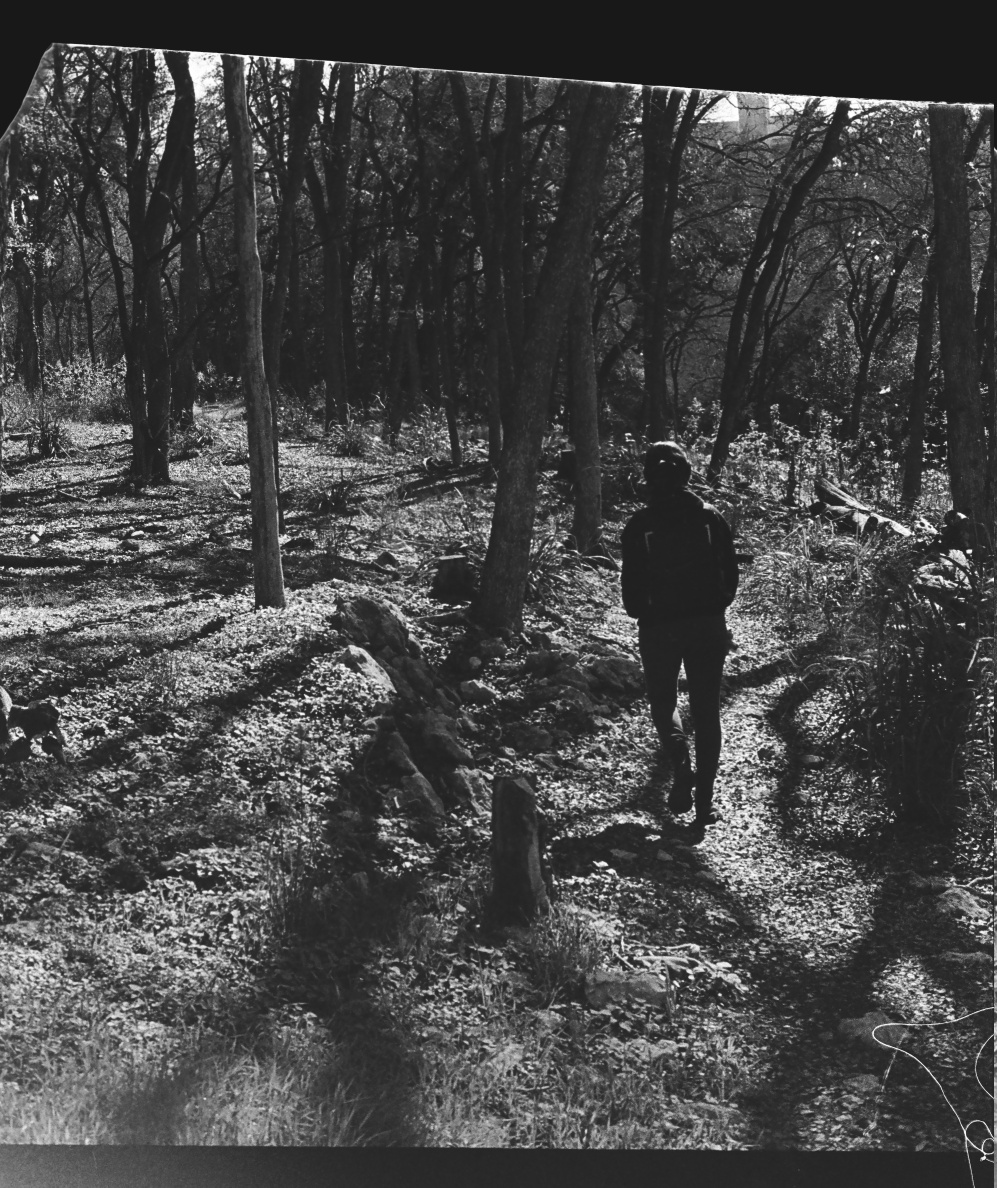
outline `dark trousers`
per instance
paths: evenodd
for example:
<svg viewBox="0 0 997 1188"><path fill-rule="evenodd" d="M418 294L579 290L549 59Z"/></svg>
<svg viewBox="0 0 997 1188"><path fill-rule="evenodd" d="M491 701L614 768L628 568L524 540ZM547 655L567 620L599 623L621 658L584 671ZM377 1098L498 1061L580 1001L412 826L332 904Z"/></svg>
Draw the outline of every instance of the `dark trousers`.
<svg viewBox="0 0 997 1188"><path fill-rule="evenodd" d="M720 694L722 672L729 644L725 616L721 614L662 622L645 619L639 622L639 648L644 670L652 718L658 734L674 765L687 763L690 758L690 746L677 706L679 669L684 665L688 684L690 709L694 728L696 763L696 811L705 813L711 806L721 747Z"/></svg>

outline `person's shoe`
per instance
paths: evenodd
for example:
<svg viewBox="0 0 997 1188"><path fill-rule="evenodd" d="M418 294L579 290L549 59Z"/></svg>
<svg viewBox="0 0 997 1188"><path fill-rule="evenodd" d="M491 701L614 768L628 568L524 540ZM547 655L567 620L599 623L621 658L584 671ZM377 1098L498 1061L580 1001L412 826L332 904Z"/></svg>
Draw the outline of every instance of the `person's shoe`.
<svg viewBox="0 0 997 1188"><path fill-rule="evenodd" d="M687 812L693 805L693 797L694 775L689 757L675 762L675 768L672 787L667 800L667 807L672 813L679 814Z"/></svg>

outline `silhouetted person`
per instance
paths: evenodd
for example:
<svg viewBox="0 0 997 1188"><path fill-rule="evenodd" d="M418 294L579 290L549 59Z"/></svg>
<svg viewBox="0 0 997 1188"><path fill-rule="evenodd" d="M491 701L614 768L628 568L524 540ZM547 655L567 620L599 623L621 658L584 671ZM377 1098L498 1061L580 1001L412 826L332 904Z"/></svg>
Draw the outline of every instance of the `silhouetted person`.
<svg viewBox="0 0 997 1188"><path fill-rule="evenodd" d="M626 614L638 620L638 635L653 723L673 765L674 777L668 800L669 810L680 814L692 807L695 788L696 825L710 825L720 819L712 805L721 745L720 683L730 640L724 613L737 593L738 571L730 529L718 511L686 488L693 469L684 450L675 442L657 442L650 446L643 460L649 505L631 517L623 532L622 594ZM678 678L681 665L685 666L695 737L696 770L693 774L689 741L677 709Z"/></svg>

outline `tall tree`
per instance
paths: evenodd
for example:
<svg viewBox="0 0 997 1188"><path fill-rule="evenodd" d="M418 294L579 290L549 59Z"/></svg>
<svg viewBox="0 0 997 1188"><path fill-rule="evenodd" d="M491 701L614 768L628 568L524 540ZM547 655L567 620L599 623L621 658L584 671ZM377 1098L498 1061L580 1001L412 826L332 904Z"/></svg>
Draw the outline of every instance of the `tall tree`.
<svg viewBox="0 0 997 1188"><path fill-rule="evenodd" d="M196 390L195 354L198 318L200 266L198 248L198 176L195 146L195 121L191 119L188 129L189 139L185 145L181 174L181 195L180 212L181 232L177 330L174 344L171 416L176 425L192 424Z"/></svg>
<svg viewBox="0 0 997 1188"><path fill-rule="evenodd" d="M930 156L936 215L939 327L948 438L948 463L951 493L955 508L968 516L979 532L987 529L986 472L986 441L980 387L980 371L974 329L974 300L968 195L965 160L967 112L961 105L933 104L929 106Z"/></svg>
<svg viewBox="0 0 997 1188"><path fill-rule="evenodd" d="M571 301L584 272L587 245L591 238L599 189L614 127L625 96L625 89L578 83L570 84L581 112L571 140L568 165L526 332L522 368L508 405L507 429L500 462L491 533L481 579L481 592L473 607L474 618L491 630L520 629L536 507L537 477L552 376Z"/></svg>
<svg viewBox="0 0 997 1188"><path fill-rule="evenodd" d="M666 396L665 343L668 322L669 282L673 236L683 156L695 123L717 100L713 100L697 113L701 92L645 87L642 94L641 140L643 149L643 185L640 232L640 279L642 303L645 406L651 439L658 440L665 436L671 419L668 414ZM679 119L684 97L685 107Z"/></svg>
<svg viewBox="0 0 997 1188"><path fill-rule="evenodd" d="M242 346L241 366L246 403L250 466L255 606L284 608L285 602L280 552L271 424L263 354L262 322L263 282L257 243L256 197L253 147L246 95L244 58L223 54L225 109L231 144L236 257L239 282L239 312Z"/></svg>
<svg viewBox="0 0 997 1188"><path fill-rule="evenodd" d="M755 352L763 331L767 298L782 266L793 230L808 196L836 154L842 132L848 120L849 100L839 100L825 130L820 146L811 157L807 152L807 132L819 121L819 101L811 100L804 108L796 134L777 172L760 215L754 239L742 274L730 320L720 392L721 415L708 469L711 479L717 480L726 461L744 396L750 383Z"/></svg>
<svg viewBox="0 0 997 1188"><path fill-rule="evenodd" d="M331 72L325 96L320 132L322 179L311 156L306 157L306 176L317 228L322 241L325 318L324 354L325 404L326 428L335 420L346 421L350 398L347 358L348 323L352 318L352 304L348 289L348 273L345 246L351 137L356 80L356 66L342 62Z"/></svg>

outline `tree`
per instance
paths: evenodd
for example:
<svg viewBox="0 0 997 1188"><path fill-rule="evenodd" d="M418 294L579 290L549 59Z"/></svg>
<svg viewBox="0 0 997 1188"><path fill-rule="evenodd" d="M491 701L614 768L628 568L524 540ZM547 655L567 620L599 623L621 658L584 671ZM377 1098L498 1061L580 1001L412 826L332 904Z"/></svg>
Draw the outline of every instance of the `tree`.
<svg viewBox="0 0 997 1188"><path fill-rule="evenodd" d="M717 102L716 97L698 111L701 92L643 87L641 137L643 149L643 183L640 246L640 278L642 305L645 402L651 439L657 441L666 435L670 419L666 402L665 356L672 244L683 156L695 123ZM684 97L686 109L678 117Z"/></svg>
<svg viewBox="0 0 997 1188"><path fill-rule="evenodd" d="M806 105L791 144L777 172L760 215L753 242L741 277L730 320L720 392L721 415L708 469L711 479L716 482L728 456L742 402L750 382L754 357L763 329L767 298L782 266L791 235L809 194L834 157L848 117L849 101L839 100L824 133L820 146L812 156L808 155L808 134L819 122L819 100L809 100Z"/></svg>
<svg viewBox="0 0 997 1188"><path fill-rule="evenodd" d="M252 141L246 95L244 58L223 54L225 109L231 144L236 257L239 281L239 316L242 334L242 375L246 402L250 466L255 606L284 608L285 602L280 552L271 422L263 356L262 319L263 285L257 242L256 200Z"/></svg>
<svg viewBox="0 0 997 1188"><path fill-rule="evenodd" d="M980 387L980 371L974 329L974 301L969 212L965 159L967 111L961 105L933 104L929 106L930 156L936 215L939 329L948 433L948 467L954 508L967 515L979 531L987 531L986 469L986 443Z"/></svg>
<svg viewBox="0 0 997 1188"><path fill-rule="evenodd" d="M581 113L570 142L568 166L526 330L522 368L509 400L490 537L481 579L481 592L473 607L474 618L491 630L518 630L521 626L536 505L537 476L552 376L571 301L584 272L600 183L615 123L625 97L623 88L571 83Z"/></svg>
<svg viewBox="0 0 997 1188"><path fill-rule="evenodd" d="M311 156L306 159L307 180L317 229L322 241L325 321L324 375L325 381L325 427L337 420L345 421L348 415L350 391L347 355L348 322L352 317L347 274L345 238L351 135L357 68L345 62L332 70L325 96L320 131L322 179Z"/></svg>

